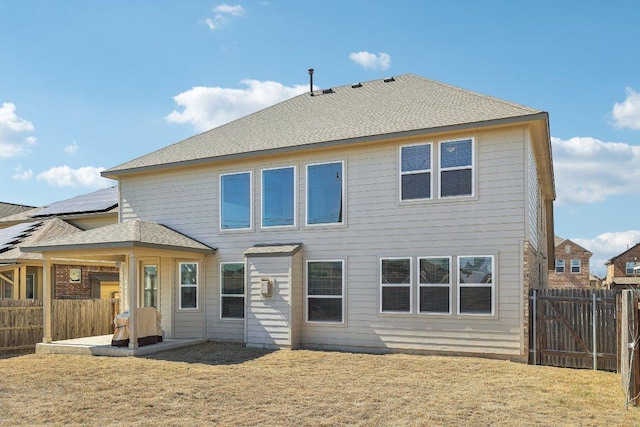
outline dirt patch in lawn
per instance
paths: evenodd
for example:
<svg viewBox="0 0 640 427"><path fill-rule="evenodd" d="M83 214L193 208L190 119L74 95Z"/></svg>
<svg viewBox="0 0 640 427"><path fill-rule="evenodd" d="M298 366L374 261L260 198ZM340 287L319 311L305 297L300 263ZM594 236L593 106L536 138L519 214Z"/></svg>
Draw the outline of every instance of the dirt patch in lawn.
<svg viewBox="0 0 640 427"><path fill-rule="evenodd" d="M533 366L509 362L474 358L406 355L374 355L301 350L295 351L271 351L248 349L238 344L205 343L194 347L161 353L145 358L117 358L65 355L24 355L0 359L0 425L65 424L106 425L301 425L324 426L347 425L487 425L501 426L522 425L640 425L640 409L625 410L619 375L615 373Z"/></svg>

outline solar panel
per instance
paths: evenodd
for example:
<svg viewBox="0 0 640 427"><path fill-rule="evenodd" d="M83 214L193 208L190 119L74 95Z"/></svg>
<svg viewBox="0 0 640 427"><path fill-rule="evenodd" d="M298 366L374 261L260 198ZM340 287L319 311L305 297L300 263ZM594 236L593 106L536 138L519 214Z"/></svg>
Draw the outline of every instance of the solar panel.
<svg viewBox="0 0 640 427"><path fill-rule="evenodd" d="M56 215L84 213L99 212L104 212L109 210L118 205L118 187L114 186L106 189L101 190L91 193L82 195L69 199L53 203L32 215L33 218Z"/></svg>
<svg viewBox="0 0 640 427"><path fill-rule="evenodd" d="M0 252L3 252L14 247L32 232L42 224L42 222L32 222L28 223L21 223L4 229L0 229Z"/></svg>

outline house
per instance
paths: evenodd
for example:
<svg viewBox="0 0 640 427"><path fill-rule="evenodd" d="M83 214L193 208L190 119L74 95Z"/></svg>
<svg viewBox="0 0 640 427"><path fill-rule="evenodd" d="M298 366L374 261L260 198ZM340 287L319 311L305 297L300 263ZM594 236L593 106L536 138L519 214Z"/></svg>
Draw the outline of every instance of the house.
<svg viewBox="0 0 640 427"><path fill-rule="evenodd" d="M590 272L590 260L592 253L569 239L565 239L555 236L555 269L549 272L549 288L560 288L589 289L592 282Z"/></svg>
<svg viewBox="0 0 640 427"><path fill-rule="evenodd" d="M612 289L619 288L636 288L640 287L640 242L620 254L612 258L605 263L607 270L603 285L606 288Z"/></svg>
<svg viewBox="0 0 640 427"><path fill-rule="evenodd" d="M0 218L0 299L43 299L43 279L42 256L38 253L26 253L21 251L20 247L46 240L63 237L74 233L118 222L118 192L116 186L57 202L42 208L31 208L27 210L19 210L14 214ZM106 298L119 294L119 271L114 262L96 260L89 262L76 260L72 263L55 264L49 273L54 280L54 297L62 299L77 298Z"/></svg>
<svg viewBox="0 0 640 427"><path fill-rule="evenodd" d="M528 289L545 285L554 261L553 204L555 194L547 113L410 74L306 93L102 172L119 183L119 223L24 247L24 251L42 253L45 264L80 258L110 260L121 264L124 307L143 307L155 300L166 337L244 342L247 346L271 348L314 348L377 352L457 353L527 361L528 349ZM130 310L131 347L136 348L136 310ZM45 343L52 339L45 327Z"/></svg>

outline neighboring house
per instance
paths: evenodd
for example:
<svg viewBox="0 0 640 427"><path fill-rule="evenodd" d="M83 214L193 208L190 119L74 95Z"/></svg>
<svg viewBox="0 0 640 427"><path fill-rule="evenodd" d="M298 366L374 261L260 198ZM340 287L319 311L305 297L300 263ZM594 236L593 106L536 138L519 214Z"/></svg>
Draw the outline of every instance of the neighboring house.
<svg viewBox="0 0 640 427"><path fill-rule="evenodd" d="M20 247L94 228L118 222L118 191L116 186L51 204L43 208L32 208L0 219L0 299L42 299L44 274L41 254L20 252ZM119 293L119 271L114 262L92 261L75 261L74 263L54 264L49 272L55 283L53 297L58 298L92 298L111 297Z"/></svg>
<svg viewBox="0 0 640 427"><path fill-rule="evenodd" d="M587 289L591 288L590 261L592 253L569 239L565 239L555 236L555 269L549 272L549 288L570 288Z"/></svg>
<svg viewBox="0 0 640 427"><path fill-rule="evenodd" d="M214 340L244 342L248 346L274 348L315 348L378 352L400 351L454 353L528 360L528 289L545 285L554 259L552 204L555 196L547 113L412 75L404 76L309 92L105 171L103 176L119 180L121 223L22 248L43 254L46 263L68 259L108 259L122 263L124 307L148 306L154 300L162 315L162 326L167 338L205 337ZM130 312L131 347L135 347L136 313ZM51 340L50 331L45 330L45 343Z"/></svg>
<svg viewBox="0 0 640 427"><path fill-rule="evenodd" d="M17 214L34 208L30 206L20 205L10 203L0 202L0 219L7 216Z"/></svg>
<svg viewBox="0 0 640 427"><path fill-rule="evenodd" d="M636 288L640 287L640 242L620 254L612 258L605 263L607 269L606 278L604 279L603 286L610 289L621 288Z"/></svg>

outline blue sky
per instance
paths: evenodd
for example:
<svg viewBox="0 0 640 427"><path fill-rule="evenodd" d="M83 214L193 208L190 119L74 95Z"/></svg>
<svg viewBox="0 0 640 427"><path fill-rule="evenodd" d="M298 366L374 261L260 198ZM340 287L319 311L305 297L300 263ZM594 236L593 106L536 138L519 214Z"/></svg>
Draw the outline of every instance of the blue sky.
<svg viewBox="0 0 640 427"><path fill-rule="evenodd" d="M218 2L193 0L188 2L67 0L59 2L26 0L0 2L0 201L40 206L110 185L98 172L308 90L308 68L315 68L314 83L319 89L408 73L412 73L549 112L558 199L555 205L556 234L573 240L594 252L590 270L602 274L604 261L640 241L638 218L640 186L640 57L638 53L640 1L548 1L526 2L500 1L421 2L356 1L264 1Z"/></svg>

